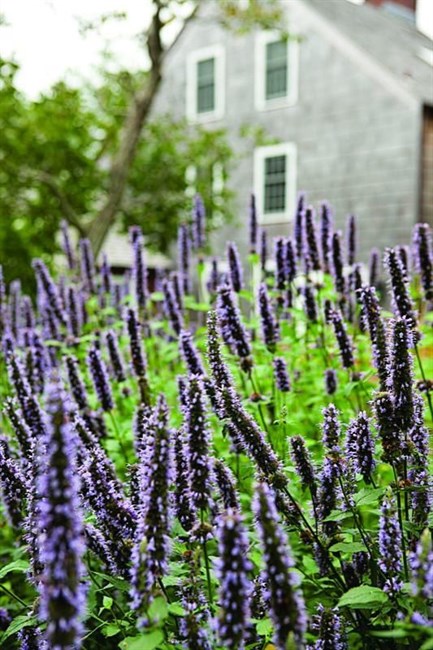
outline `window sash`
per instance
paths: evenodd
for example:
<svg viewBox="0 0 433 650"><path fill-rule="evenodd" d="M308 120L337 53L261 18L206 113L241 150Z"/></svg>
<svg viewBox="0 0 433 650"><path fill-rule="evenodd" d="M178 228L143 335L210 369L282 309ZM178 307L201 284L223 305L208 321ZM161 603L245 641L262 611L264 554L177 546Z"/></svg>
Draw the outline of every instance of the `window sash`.
<svg viewBox="0 0 433 650"><path fill-rule="evenodd" d="M288 88L288 48L287 41L275 41L266 44L265 54L266 58L265 85L265 99L270 100L287 96Z"/></svg>
<svg viewBox="0 0 433 650"><path fill-rule="evenodd" d="M206 113L215 110L215 58L213 57L197 62L197 114Z"/></svg>
<svg viewBox="0 0 433 650"><path fill-rule="evenodd" d="M286 155L280 155L276 156L271 156L264 159L264 213L267 214L284 212L286 209L286 177L287 159Z"/></svg>

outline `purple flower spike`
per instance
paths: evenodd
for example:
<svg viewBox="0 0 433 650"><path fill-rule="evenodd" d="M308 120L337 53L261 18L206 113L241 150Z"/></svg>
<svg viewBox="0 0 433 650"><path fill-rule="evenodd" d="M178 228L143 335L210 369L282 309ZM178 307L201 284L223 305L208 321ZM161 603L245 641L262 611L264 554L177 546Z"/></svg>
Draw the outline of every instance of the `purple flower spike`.
<svg viewBox="0 0 433 650"><path fill-rule="evenodd" d="M318 310L316 302L314 289L311 284L307 284L304 288L303 292L304 302L304 306L305 312L309 320L315 324L318 320Z"/></svg>
<svg viewBox="0 0 433 650"><path fill-rule="evenodd" d="M40 609L40 617L47 622L46 637L50 648L68 649L79 645L82 628L81 618L85 609L85 590L82 581L84 573L82 558L84 553L83 526L78 494L79 490L78 475L76 466L77 440L69 421L68 409L69 405L68 397L60 383L55 378L47 385L46 398L47 421L45 435L39 458L38 501L39 523L39 547L40 559L43 571L39 585L41 598Z"/></svg>
<svg viewBox="0 0 433 650"><path fill-rule="evenodd" d="M393 462L401 460L403 448L403 441L398 427L395 422L395 415L393 402L389 393L380 393L375 397L373 405L376 418L376 427L380 437L383 450L382 459L386 462Z"/></svg>
<svg viewBox="0 0 433 650"><path fill-rule="evenodd" d="M233 379L230 371L222 356L218 330L219 326L218 316L215 310L208 313L207 324L207 330L208 334L207 339L207 356L212 375L218 388L229 387L233 385Z"/></svg>
<svg viewBox="0 0 433 650"><path fill-rule="evenodd" d="M44 263L39 259L35 259L32 264L36 274L38 281L44 292L47 305L61 324L66 324L66 316L62 306L57 287L56 286Z"/></svg>
<svg viewBox="0 0 433 650"><path fill-rule="evenodd" d="M304 439L298 435L293 437L290 439L291 451L291 456L298 475L304 488L309 488L314 497L316 493L316 479L311 457L306 447Z"/></svg>
<svg viewBox="0 0 433 650"><path fill-rule="evenodd" d="M305 224L305 242L306 246L305 255L308 256L311 268L316 271L321 269L317 239L316 228L314 216L314 209L310 206L306 209L304 218Z"/></svg>
<svg viewBox="0 0 433 650"><path fill-rule="evenodd" d="M169 320L172 328L178 336L183 326L183 318L176 296L173 285L172 283L164 279L162 285L164 296L164 311L166 316Z"/></svg>
<svg viewBox="0 0 433 650"><path fill-rule="evenodd" d="M221 517L218 529L217 538L219 542L219 558L216 566L218 579L220 583L219 592L219 603L221 608L217 623L217 631L221 644L225 648L230 648L237 650L243 650L249 622L250 624L249 596L252 586L247 576L253 567L247 558L248 542L246 531L240 513L230 509Z"/></svg>
<svg viewBox="0 0 433 650"><path fill-rule="evenodd" d="M235 479L232 472L222 460L214 459L213 467L215 480L222 498L225 510L231 509L236 511L240 511L239 495L237 494Z"/></svg>
<svg viewBox="0 0 433 650"><path fill-rule="evenodd" d="M260 235L260 256L261 268L262 272L266 272L266 266L268 254L267 247L267 234L266 230L262 229L261 228Z"/></svg>
<svg viewBox="0 0 433 650"><path fill-rule="evenodd" d="M179 338L179 345L182 357L186 364L190 375L197 375L203 376L205 373L201 359L194 343L193 337L190 331L186 330L181 330Z"/></svg>
<svg viewBox="0 0 433 650"><path fill-rule="evenodd" d="M263 341L270 352L275 352L277 342L280 337L278 323L275 316L267 290L266 284L262 283L259 288L258 298L259 306L259 310L261 321L261 325Z"/></svg>
<svg viewBox="0 0 433 650"><path fill-rule="evenodd" d="M323 202L321 205L320 228L321 253L323 268L325 273L329 273L331 265L331 245L333 222L331 208L327 202Z"/></svg>
<svg viewBox="0 0 433 650"><path fill-rule="evenodd" d="M211 505L211 482L212 470L209 457L210 433L208 425L204 398L205 394L201 378L193 375L190 380L189 393L189 406L186 418L186 428L188 439L188 447L191 491L193 505L198 510L204 510Z"/></svg>
<svg viewBox="0 0 433 650"><path fill-rule="evenodd" d="M333 232L332 241L332 273L334 281L335 288L338 293L344 294L345 290L345 281L343 273L343 258L342 254L341 231Z"/></svg>
<svg viewBox="0 0 433 650"><path fill-rule="evenodd" d="M414 552L411 554L412 582L412 588L415 596L420 596L431 601L433 597L433 551L430 531L426 528L423 532Z"/></svg>
<svg viewBox="0 0 433 650"><path fill-rule="evenodd" d="M179 269L183 283L183 290L185 294L189 294L191 291L190 270L191 244L188 228L186 224L180 224L178 232L178 259Z"/></svg>
<svg viewBox="0 0 433 650"><path fill-rule="evenodd" d="M348 644L343 622L336 610L324 608L321 604L318 609L318 614L314 623L314 628L319 631L319 638L313 646L314 650L348 650Z"/></svg>
<svg viewBox="0 0 433 650"><path fill-rule="evenodd" d="M401 576L402 566L402 552L401 548L402 538L401 530L397 518L394 505L390 498L386 497L382 504L379 525L379 566L385 575L385 579L384 590L391 594L395 594L401 590L402 586Z"/></svg>
<svg viewBox="0 0 433 650"><path fill-rule="evenodd" d="M295 242L296 248L296 255L298 259L301 259L303 251L304 237L304 220L305 202L306 198L304 193L300 193L298 196L296 212L295 216L294 233Z"/></svg>
<svg viewBox="0 0 433 650"><path fill-rule="evenodd" d="M253 193L250 197L249 210L249 226L250 248L250 253L256 253L257 246L258 240L258 227L257 212L255 196Z"/></svg>
<svg viewBox="0 0 433 650"><path fill-rule="evenodd" d="M231 285L234 291L238 293L242 290L243 286L243 273L242 266L238 250L236 246L233 242L229 242L227 246L227 255L230 272L230 277Z"/></svg>
<svg viewBox="0 0 433 650"><path fill-rule="evenodd" d="M354 366L353 346L352 341L347 332L346 327L343 321L340 311L333 310L331 314L331 318L340 353L342 364L344 368L350 368Z"/></svg>
<svg viewBox="0 0 433 650"><path fill-rule="evenodd" d="M175 471L175 512L178 519L184 530L189 531L193 528L197 521L197 514L192 502L191 491L189 485L189 478L188 455L187 440L184 429L175 430L174 447Z"/></svg>
<svg viewBox="0 0 433 650"><path fill-rule="evenodd" d="M358 415L350 424L347 430L346 439L346 457L354 459L356 471L362 475L366 483L370 483L375 466L374 453L374 443L372 436L369 418L365 412L361 411Z"/></svg>
<svg viewBox="0 0 433 650"><path fill-rule="evenodd" d="M426 300L433 300L433 264L432 243L431 230L429 225L425 223L420 223L415 225L413 235L413 245L415 262L416 268L421 278L421 282Z"/></svg>
<svg viewBox="0 0 433 650"><path fill-rule="evenodd" d="M332 395L336 392L338 384L337 374L334 369L325 369L325 390L328 395Z"/></svg>
<svg viewBox="0 0 433 650"><path fill-rule="evenodd" d="M381 390L387 391L389 364L385 329L381 314L381 310L375 288L371 287L364 287L358 292L361 300L364 324L368 329L370 337L372 343L374 364L377 369Z"/></svg>
<svg viewBox="0 0 433 650"><path fill-rule="evenodd" d="M356 251L356 217L353 215L349 215L347 219L347 227L346 231L347 243L347 262L349 266L353 265L355 263Z"/></svg>
<svg viewBox="0 0 433 650"><path fill-rule="evenodd" d="M373 287L377 284L379 274L380 252L378 248L373 248L370 253L369 272L369 285Z"/></svg>
<svg viewBox="0 0 433 650"><path fill-rule="evenodd" d="M287 273L286 262L286 254L285 241L283 237L279 237L274 240L275 260L275 289L281 291L285 290Z"/></svg>
<svg viewBox="0 0 433 650"><path fill-rule="evenodd" d="M60 224L62 235L62 248L68 263L68 268L73 271L76 267L76 260L72 248L69 236L68 225L66 221L62 220Z"/></svg>
<svg viewBox="0 0 433 650"><path fill-rule="evenodd" d="M99 350L94 346L88 351L88 365L98 399L104 411L111 411L114 406L108 372Z"/></svg>
<svg viewBox="0 0 433 650"><path fill-rule="evenodd" d="M291 239L287 239L285 243L285 261L286 277L287 283L291 284L294 280L296 276L296 259L294 243Z"/></svg>
<svg viewBox="0 0 433 650"><path fill-rule="evenodd" d="M257 521L257 525L265 563L264 577L268 586L269 594L270 614L274 628L273 640L278 650L286 650L289 635L293 635L297 647L303 647L306 628L306 622L305 605L301 593L297 587L297 581L292 570L294 563L290 553L290 547L287 537L280 524L275 505L275 500L270 488L265 483L261 483L256 486L253 508Z"/></svg>
<svg viewBox="0 0 433 650"><path fill-rule="evenodd" d="M396 249L388 248L385 252L385 265L388 271L390 284L392 295L392 303L394 312L396 316L405 317L409 320L411 326L414 330L417 321L409 291L407 280L403 265Z"/></svg>
<svg viewBox="0 0 433 650"><path fill-rule="evenodd" d="M120 351L118 339L116 334L113 330L109 330L106 335L106 342L111 364L111 368L116 381L120 383L126 381L126 374L124 361L122 355Z"/></svg>
<svg viewBox="0 0 433 650"><path fill-rule="evenodd" d="M339 454L341 450L340 447L340 440L341 430L340 423L338 419L339 413L334 404L329 404L329 406L323 409L322 437L322 441L327 453L335 454Z"/></svg>
<svg viewBox="0 0 433 650"><path fill-rule="evenodd" d="M94 276L95 278L95 269L93 253L89 239L81 239L79 242L81 271L81 276L84 288L89 294L93 294L95 291Z"/></svg>
<svg viewBox="0 0 433 650"><path fill-rule="evenodd" d="M389 384L389 388L393 398L395 422L402 431L407 431L412 426L414 409L413 398L413 360L409 349L413 342L410 327L410 322L403 318L393 321L392 336L392 348L390 361Z"/></svg>
<svg viewBox="0 0 433 650"><path fill-rule="evenodd" d="M207 283L207 289L211 294L215 294L219 285L219 279L218 262L216 258L213 258L211 262L211 269Z"/></svg>
<svg viewBox="0 0 433 650"><path fill-rule="evenodd" d="M286 363L284 359L280 357L274 357L273 361L275 382L278 390L282 392L289 392L291 389L291 385Z"/></svg>
<svg viewBox="0 0 433 650"><path fill-rule="evenodd" d="M241 320L239 308L237 307L232 289L228 285L218 288L217 311L221 327L221 333L225 342L236 355L244 362L242 366L247 371L252 367L251 352L249 338Z"/></svg>
<svg viewBox="0 0 433 650"><path fill-rule="evenodd" d="M206 217L205 208L202 198L199 193L194 197L193 210L192 214L193 220L192 225L194 249L197 250L203 249L205 242L205 221Z"/></svg>
<svg viewBox="0 0 433 650"><path fill-rule="evenodd" d="M141 229L137 226L133 226L130 230L130 234L133 251L133 278L134 282L137 307L140 313L146 308L148 294L147 279L147 270L144 259L143 244L143 237Z"/></svg>
<svg viewBox="0 0 433 650"><path fill-rule="evenodd" d="M145 377L147 364L141 344L141 330L136 313L133 309L128 309L127 314L127 326L130 342L130 348L132 365L135 375L139 378Z"/></svg>
<svg viewBox="0 0 433 650"><path fill-rule="evenodd" d="M21 471L19 464L10 456L9 449L5 440L0 440L0 491L3 503L4 503L7 516L11 525L18 530L22 527L23 519L24 505L27 494L25 478Z"/></svg>

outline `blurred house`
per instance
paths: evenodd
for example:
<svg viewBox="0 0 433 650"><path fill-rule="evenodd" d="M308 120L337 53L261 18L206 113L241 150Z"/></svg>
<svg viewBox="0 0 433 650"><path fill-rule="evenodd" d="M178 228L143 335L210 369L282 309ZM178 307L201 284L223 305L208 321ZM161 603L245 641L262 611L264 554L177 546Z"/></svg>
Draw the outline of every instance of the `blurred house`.
<svg viewBox="0 0 433 650"><path fill-rule="evenodd" d="M338 226L343 227L347 213L355 213L360 220L361 246L364 253L373 245L382 247L408 240L412 226L418 220L433 222L433 42L421 30L414 0L281 0L287 21L281 27L289 33L289 40L281 40L281 34L260 32L237 35L224 29L217 18L218 0L207 0L202 3L198 17L187 26L167 59L163 80L154 110L205 125L208 129L225 127L237 157L227 181L236 193L238 224L224 227L216 236L215 249L220 250L226 238L236 238L247 248L246 225L248 197L252 189L256 194L260 219L271 236L290 232L297 192L305 189L312 204L327 198L334 207ZM418 0L418 9L427 16L429 0ZM191 184L196 172L191 160Z"/></svg>

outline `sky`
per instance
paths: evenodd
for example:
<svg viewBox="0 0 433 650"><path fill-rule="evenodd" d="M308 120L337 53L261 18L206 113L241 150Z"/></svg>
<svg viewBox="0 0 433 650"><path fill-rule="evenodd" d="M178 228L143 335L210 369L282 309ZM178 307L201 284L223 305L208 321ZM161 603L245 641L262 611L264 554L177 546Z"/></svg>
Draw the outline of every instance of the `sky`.
<svg viewBox="0 0 433 650"><path fill-rule="evenodd" d="M96 78L95 68L100 60L100 52L110 44L110 50L114 53L116 63L131 70L143 68L146 64L146 53L135 37L145 29L151 15L151 0L0 0L0 13L4 15L9 26L0 27L0 55L7 58L13 56L22 67L17 80L17 85L32 98L46 90L55 82L66 74L79 84L79 77ZM91 32L84 36L80 35L79 22L78 18L88 21L95 20L98 16L115 11L127 12L127 19L119 21L108 21L99 34Z"/></svg>

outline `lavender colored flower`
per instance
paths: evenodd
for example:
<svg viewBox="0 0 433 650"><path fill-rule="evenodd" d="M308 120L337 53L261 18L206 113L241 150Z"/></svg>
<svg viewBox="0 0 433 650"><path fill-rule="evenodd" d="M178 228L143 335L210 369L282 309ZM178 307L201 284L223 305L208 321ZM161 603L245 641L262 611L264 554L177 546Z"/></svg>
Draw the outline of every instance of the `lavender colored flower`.
<svg viewBox="0 0 433 650"><path fill-rule="evenodd" d="M190 375L199 375L201 376L205 374L202 362L199 354L195 346L192 334L189 330L181 330L179 338L179 346L182 357L186 364Z"/></svg>
<svg viewBox="0 0 433 650"><path fill-rule="evenodd" d="M20 321L21 309L21 284L20 280L15 280L10 283L9 292L10 316L10 323L11 329L15 339L19 338Z"/></svg>
<svg viewBox="0 0 433 650"><path fill-rule="evenodd" d="M74 400L76 401L77 405L80 410L87 410L89 406L87 399L86 390L78 369L78 360L74 357L68 355L65 359L65 363L68 375L68 379Z"/></svg>
<svg viewBox="0 0 433 650"><path fill-rule="evenodd" d="M322 410L323 417L322 430L322 441L327 453L339 455L341 451L340 446L341 427L338 419L339 413L335 406L332 403Z"/></svg>
<svg viewBox="0 0 433 650"><path fill-rule="evenodd" d="M175 513L181 525L186 531L190 531L197 522L197 514L192 502L192 498L189 483L189 475L188 456L187 441L184 429L178 429L174 434L175 483Z"/></svg>
<svg viewBox="0 0 433 650"><path fill-rule="evenodd" d="M312 463L311 456L306 447L304 439L299 434L290 438L291 453L291 457L300 480L303 487L310 489L312 495L314 500L316 493L316 480L314 468Z"/></svg>
<svg viewBox="0 0 433 650"><path fill-rule="evenodd" d="M185 224L180 224L178 232L178 259L179 269L183 282L183 290L185 294L189 294L191 292L190 269L191 243L187 225Z"/></svg>
<svg viewBox="0 0 433 650"><path fill-rule="evenodd" d="M366 483L370 483L372 474L375 468L374 451L374 442L373 442L369 418L365 412L361 411L354 420L352 420L348 428L346 436L346 458L353 458L355 465L355 470L362 475Z"/></svg>
<svg viewBox="0 0 433 650"><path fill-rule="evenodd" d="M303 293L304 301L304 306L305 312L309 320L315 324L318 320L318 310L315 297L315 293L312 285L308 284L304 287Z"/></svg>
<svg viewBox="0 0 433 650"><path fill-rule="evenodd" d="M149 402L148 390L146 376L146 370L147 364L145 355L141 345L141 329L137 319L136 312L132 309L128 309L127 314L127 326L129 337L132 366L139 383L141 401L145 403Z"/></svg>
<svg viewBox="0 0 433 650"><path fill-rule="evenodd" d="M107 369L100 352L94 345L88 352L87 362L98 399L104 411L110 411L113 409L114 405L110 383Z"/></svg>
<svg viewBox="0 0 433 650"><path fill-rule="evenodd" d="M433 264L432 241L430 226L426 223L420 223L415 225L413 233L413 246L416 268L420 276L425 298L427 300L433 300Z"/></svg>
<svg viewBox="0 0 433 650"><path fill-rule="evenodd" d="M320 521L325 520L337 506L337 490L338 478L341 474L341 463L333 458L329 457L325 457L323 464L322 471L319 478L318 503L318 513ZM324 531L328 531L328 527L324 525ZM330 522L330 527L334 526L333 522Z"/></svg>
<svg viewBox="0 0 433 650"><path fill-rule="evenodd" d="M40 617L47 622L46 637L51 648L71 648L79 644L82 628L81 618L85 609L85 589L83 583L84 569L82 558L84 554L83 527L78 495L79 485L76 466L77 440L69 421L69 404L67 396L61 384L53 377L47 387L45 404L47 413L46 431L39 460L38 495L40 560L43 567L43 572L39 586L41 599L40 606Z"/></svg>
<svg viewBox="0 0 433 650"><path fill-rule="evenodd" d="M28 329L33 329L35 326L35 316L33 310L32 301L29 296L23 295L21 302L21 314L22 318L23 326Z"/></svg>
<svg viewBox="0 0 433 650"><path fill-rule="evenodd" d="M219 603L221 608L217 621L217 631L221 644L226 648L232 648L236 650L243 650L247 631L250 620L250 613L248 599L251 589L251 585L248 575L252 568L251 562L247 559L248 541L246 532L241 516L237 511L230 509L220 518L217 535L219 552L219 557L216 567L219 584Z"/></svg>
<svg viewBox="0 0 433 650"><path fill-rule="evenodd" d="M413 415L414 411L413 402L413 361L409 349L412 343L412 339L409 321L403 318L399 318L393 322L392 335L392 350L390 356L389 381L389 386L392 396L394 404L394 421L401 430L406 431L412 426Z"/></svg>
<svg viewBox="0 0 433 650"><path fill-rule="evenodd" d="M191 376L189 388L189 406L185 422L188 441L188 448L191 494L194 507L198 510L204 510L211 505L211 484L212 470L209 457L210 437L210 431L207 422L207 417L204 398L204 388L200 376Z"/></svg>
<svg viewBox="0 0 433 650"><path fill-rule="evenodd" d="M194 198L192 216L193 217L192 224L193 241L194 249L198 250L203 248L205 244L205 220L206 216L204 203L200 194L196 194Z"/></svg>
<svg viewBox="0 0 433 650"><path fill-rule="evenodd" d="M327 394L330 395L334 394L336 392L338 384L337 374L334 369L328 368L325 371L324 379L325 377L325 389Z"/></svg>
<svg viewBox="0 0 433 650"><path fill-rule="evenodd" d="M265 439L262 432L253 418L243 407L237 394L233 388L224 388L221 393L222 401L222 406L226 418L231 422L235 429L238 437L238 441L247 455L251 457L261 471L268 482L276 487L285 487L287 480L282 470L282 465L269 444Z"/></svg>
<svg viewBox="0 0 433 650"><path fill-rule="evenodd" d="M68 225L66 221L62 220L60 224L62 235L62 248L66 258L68 265L69 270L73 271L76 267L76 261L71 244L68 229Z"/></svg>
<svg viewBox="0 0 433 650"><path fill-rule="evenodd" d="M244 369L249 370L252 364L249 338L240 318L240 312L235 302L235 297L231 288L227 285L218 288L217 311L221 327L221 333L225 342L237 356L239 356L243 362Z"/></svg>
<svg viewBox="0 0 433 650"><path fill-rule="evenodd" d="M347 219L346 235L347 239L347 262L350 266L355 263L356 249L356 217L353 215L349 215Z"/></svg>
<svg viewBox="0 0 433 650"><path fill-rule="evenodd" d="M376 286L378 280L379 272L380 252L377 248L373 248L370 253L369 270L369 285L372 287Z"/></svg>
<svg viewBox="0 0 433 650"><path fill-rule="evenodd" d="M284 359L280 357L273 357L274 377L276 385L278 390L282 392L289 392L291 389L291 385L286 363Z"/></svg>
<svg viewBox="0 0 433 650"><path fill-rule="evenodd" d="M172 284L174 294L178 309L181 311L183 310L183 283L179 273L177 272L170 273L170 277Z"/></svg>
<svg viewBox="0 0 433 650"><path fill-rule="evenodd" d="M401 433L395 422L394 404L389 393L385 392L378 394L374 399L373 404L376 420L376 427L378 431L383 450L382 459L386 462L393 462L401 459L403 447L403 441L401 437Z"/></svg>
<svg viewBox="0 0 433 650"><path fill-rule="evenodd" d="M74 287L68 287L67 291L66 300L66 307L68 326L69 331L72 336L76 338L80 337L82 323L81 316L79 308L78 299L76 291Z"/></svg>
<svg viewBox="0 0 433 650"><path fill-rule="evenodd" d="M319 631L319 638L313 646L314 650L348 650L348 645L343 622L336 610L325 608L319 604L318 611L314 627Z"/></svg>
<svg viewBox="0 0 433 650"><path fill-rule="evenodd" d="M275 263L275 289L281 291L285 289L286 283L286 252L285 241L283 237L279 237L274 239Z"/></svg>
<svg viewBox="0 0 433 650"><path fill-rule="evenodd" d="M4 411L8 418L19 444L22 457L30 461L33 459L34 444L32 432L26 422L21 411L15 401L10 398L6 398L4 405Z"/></svg>
<svg viewBox="0 0 433 650"><path fill-rule="evenodd" d="M219 284L219 279L218 262L216 258L213 258L211 262L211 269L208 280L207 285L208 290L211 294L215 294L218 288Z"/></svg>
<svg viewBox="0 0 433 650"><path fill-rule="evenodd" d="M124 362L122 355L120 351L118 340L116 333L112 330L109 330L106 335L106 342L110 360L112 370L117 382L124 382L126 379L126 374Z"/></svg>
<svg viewBox="0 0 433 650"><path fill-rule="evenodd" d="M216 311L213 310L208 313L207 322L207 356L212 375L218 387L230 387L233 383L233 379L230 371L224 360L222 355L219 337L219 319Z"/></svg>
<svg viewBox="0 0 433 650"><path fill-rule="evenodd" d="M229 242L227 246L227 255L228 263L230 271L230 279L231 285L234 291L238 293L242 290L243 286L243 273L242 266L238 250L236 246L233 242Z"/></svg>
<svg viewBox="0 0 433 650"><path fill-rule="evenodd" d="M177 335L179 335L183 326L183 318L174 290L173 284L167 280L163 280L162 286L164 295L164 310L165 314L169 320L172 328Z"/></svg>
<svg viewBox="0 0 433 650"><path fill-rule="evenodd" d="M159 580L166 573L168 560L170 523L169 502L169 487L173 478L170 445L170 431L167 425L167 406L161 398L155 412L155 418L157 423L154 440L148 454L143 455L140 461L141 465L148 465L152 468L152 472L147 471L146 466L140 482L140 501L137 530L132 555L131 583L132 606L140 615L144 613L152 599Z"/></svg>
<svg viewBox="0 0 433 650"><path fill-rule="evenodd" d="M42 634L39 628L31 625L23 628L19 631L17 635L20 643L20 650L49 650L46 640L42 636Z"/></svg>
<svg viewBox="0 0 433 650"><path fill-rule="evenodd" d="M395 512L395 508L392 501L389 497L385 497L382 503L379 524L379 559L378 563L385 576L384 590L391 594L395 594L402 589L401 575L402 567L402 552L401 548L402 538L402 533Z"/></svg>
<svg viewBox="0 0 433 650"><path fill-rule="evenodd" d="M130 230L131 239L133 251L133 277L137 307L140 313L146 308L148 294L147 279L147 270L144 259L143 248L143 237L141 228L137 226L133 226Z"/></svg>
<svg viewBox="0 0 433 650"><path fill-rule="evenodd" d="M213 471L216 483L220 492L225 510L229 510L229 509L240 512L239 496L236 488L235 479L231 471L223 460L214 459L213 464Z"/></svg>
<svg viewBox="0 0 433 650"><path fill-rule="evenodd" d="M289 285L293 282L296 276L296 259L294 243L290 238L285 241L285 261L286 279Z"/></svg>
<svg viewBox="0 0 433 650"><path fill-rule="evenodd" d="M3 268L0 264L0 337L2 337L6 329L8 329L9 323L9 313L6 296L6 288L4 278Z"/></svg>
<svg viewBox="0 0 433 650"><path fill-rule="evenodd" d="M268 254L267 247L267 234L266 230L262 229L260 231L260 260L262 273L266 271L266 266Z"/></svg>
<svg viewBox="0 0 433 650"><path fill-rule="evenodd" d="M259 310L263 340L267 348L271 352L275 352L276 344L280 337L278 323L268 294L266 285L262 283L259 288L258 296Z"/></svg>
<svg viewBox="0 0 433 650"><path fill-rule="evenodd" d="M256 251L258 240L258 227L257 212L255 195L251 193L250 197L249 210L249 229L250 253L256 253Z"/></svg>
<svg viewBox="0 0 433 650"><path fill-rule="evenodd" d="M115 575L118 573L117 566L111 551L110 544L99 529L87 522L84 527L84 532L87 549L94 553L105 566L109 572Z"/></svg>
<svg viewBox="0 0 433 650"><path fill-rule="evenodd" d="M385 265L388 271L392 296L392 301L394 313L398 316L407 318L412 328L415 328L417 321L409 291L407 280L403 265L396 249L387 248L385 252Z"/></svg>
<svg viewBox="0 0 433 650"><path fill-rule="evenodd" d="M22 527L25 500L27 495L26 482L19 465L11 456L6 440L0 440L0 489L2 500L4 504L7 517L11 525L18 530Z"/></svg>
<svg viewBox="0 0 433 650"><path fill-rule="evenodd" d="M331 208L327 202L322 202L321 206L320 223L320 235L321 251L322 263L325 273L329 273L331 262L331 243L333 223Z"/></svg>
<svg viewBox="0 0 433 650"><path fill-rule="evenodd" d="M430 531L426 527L416 545L415 551L411 555L410 562L412 573L412 588L414 595L429 600L433 598L433 551Z"/></svg>
<svg viewBox="0 0 433 650"><path fill-rule="evenodd" d="M310 205L306 210L304 219L305 235L305 244L306 246L305 255L308 256L309 262L313 270L317 271L321 269L316 230L314 210Z"/></svg>
<svg viewBox="0 0 433 650"><path fill-rule="evenodd" d="M42 287L45 297L47 305L61 324L66 324L66 317L60 299L57 288L48 270L43 261L39 259L35 259L32 263L33 268L35 271L39 285Z"/></svg>
<svg viewBox="0 0 433 650"><path fill-rule="evenodd" d="M306 623L305 605L301 593L297 587L297 581L292 570L294 563L290 553L290 547L287 537L280 524L275 505L275 501L270 488L265 483L261 483L256 486L253 508L257 521L258 530L265 563L264 577L269 591L270 613L274 628L273 640L278 650L286 650L289 635L293 635L297 647L303 647Z"/></svg>
<svg viewBox="0 0 433 650"><path fill-rule="evenodd" d="M373 356L374 364L378 371L381 390L386 391L388 383L388 377L389 365L385 329L381 314L379 303L375 288L371 287L363 287L359 292L361 300L364 323L368 328L373 350Z"/></svg>
<svg viewBox="0 0 433 650"><path fill-rule="evenodd" d="M81 272L81 277L84 288L89 294L94 294L95 290L95 285L94 281L95 273L95 267L93 253L89 239L80 239L79 244Z"/></svg>
<svg viewBox="0 0 433 650"><path fill-rule="evenodd" d="M345 281L343 273L343 258L342 254L341 231L333 232L331 249L332 255L332 274L336 291L340 294L344 294L345 290Z"/></svg>
<svg viewBox="0 0 433 650"><path fill-rule="evenodd" d="M350 368L354 366L353 346L352 341L347 332L347 330L342 318L340 311L333 310L331 316L332 323L340 353L342 364L344 368Z"/></svg>
<svg viewBox="0 0 433 650"><path fill-rule="evenodd" d="M305 199L306 198L304 193L300 193L298 196L297 203L295 218L294 230L294 234L296 250L296 255L299 260L302 256L303 251L304 229Z"/></svg>

